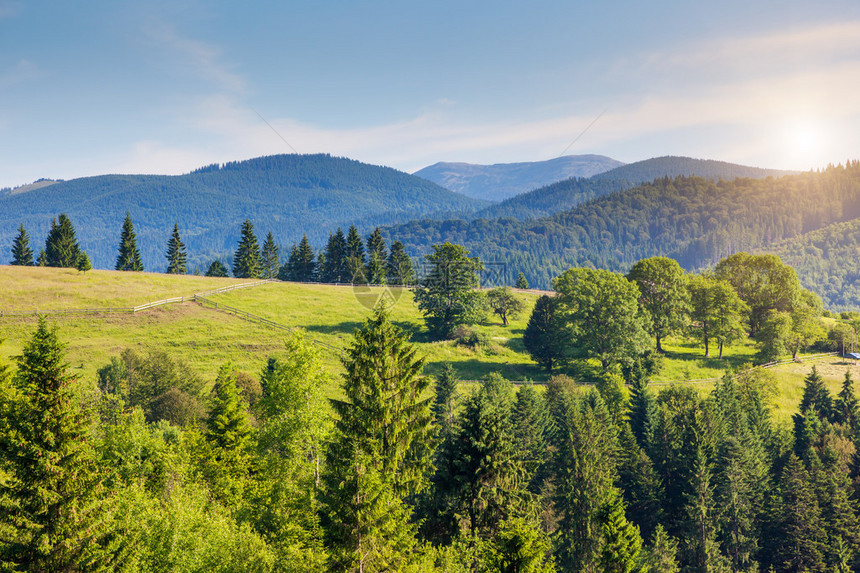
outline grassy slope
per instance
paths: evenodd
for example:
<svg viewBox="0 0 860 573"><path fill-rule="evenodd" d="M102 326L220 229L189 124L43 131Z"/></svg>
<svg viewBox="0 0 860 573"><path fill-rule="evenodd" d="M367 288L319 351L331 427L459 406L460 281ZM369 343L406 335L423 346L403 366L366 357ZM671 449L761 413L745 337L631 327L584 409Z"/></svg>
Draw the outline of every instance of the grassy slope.
<svg viewBox="0 0 860 573"><path fill-rule="evenodd" d="M229 358L242 370L257 374L269 356L280 353L285 332L190 302L156 308L139 314L54 316L49 319L58 325L62 339L68 343L68 360L73 370L85 381L93 382L96 370L125 348L162 349L180 357L207 380L213 380L219 366ZM91 272L84 275L71 270L0 266L0 310L83 308L89 306L126 307L158 299L182 296L246 281L148 273ZM383 291L379 287L361 292L349 287L274 283L212 296L212 300L250 312L289 326L304 326L310 337L342 349ZM452 362L462 379L478 379L495 370L512 380L530 379L540 381L546 378L525 353L520 338L537 295L524 295L528 310L506 328L493 316L481 328L492 342L490 351L476 351L448 342L429 342L410 291L394 292L393 319L410 333L427 359L427 372L433 374L446 362ZM658 380L671 381L721 376L726 366L736 368L750 361L756 349L747 341L726 349L726 360L705 359L699 346L685 340L670 340L665 344L668 354ZM812 366L790 364L774 370L780 386L775 402L779 418L785 419L798 406L804 378ZM8 359L18 353L34 327L35 317L0 317L0 358ZM819 368L835 395L847 367L837 359L819 361ZM321 355L334 385L341 370L338 352L321 347ZM851 367L855 380L860 380L860 366ZM706 392L712 384L696 384L697 388Z"/></svg>

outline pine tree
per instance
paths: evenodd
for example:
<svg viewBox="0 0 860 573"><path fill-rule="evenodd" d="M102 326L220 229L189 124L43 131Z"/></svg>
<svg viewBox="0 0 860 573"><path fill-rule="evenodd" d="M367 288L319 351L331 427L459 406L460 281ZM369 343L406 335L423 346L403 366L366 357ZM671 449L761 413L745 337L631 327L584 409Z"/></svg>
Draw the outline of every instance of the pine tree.
<svg viewBox="0 0 860 573"><path fill-rule="evenodd" d="M391 249L387 262L387 283L397 285L411 285L415 283L415 273L412 261L406 253L403 243L399 241L396 241L392 244Z"/></svg>
<svg viewBox="0 0 860 573"><path fill-rule="evenodd" d="M241 230L241 237L233 261L233 275L238 278L259 278L261 275L260 260L260 252L257 239L252 224L247 218L242 225Z"/></svg>
<svg viewBox="0 0 860 573"><path fill-rule="evenodd" d="M185 244L181 241L178 229L178 224L175 223L173 232L168 242L166 256L168 263L166 274L185 274L187 271L187 257Z"/></svg>
<svg viewBox="0 0 860 573"><path fill-rule="evenodd" d="M86 273L88 271L92 270L92 265L89 257L86 252L82 251L81 250L76 268L80 272Z"/></svg>
<svg viewBox="0 0 860 573"><path fill-rule="evenodd" d="M29 243L29 236L23 225L20 225L18 234L14 240L11 252L12 258L11 265L26 266L34 266L33 251Z"/></svg>
<svg viewBox="0 0 860 573"><path fill-rule="evenodd" d="M314 253L305 234L300 243L292 249L289 261L289 272L290 280L301 282L313 282L315 275L315 270Z"/></svg>
<svg viewBox="0 0 860 573"><path fill-rule="evenodd" d="M209 266L205 274L206 277L228 277L229 275L228 271L224 264L221 261L215 260Z"/></svg>
<svg viewBox="0 0 860 573"><path fill-rule="evenodd" d="M280 266L279 251L274 239L273 234L269 231L263 245L261 253L261 278L270 279L276 278L278 274Z"/></svg>
<svg viewBox="0 0 860 573"><path fill-rule="evenodd" d="M548 372L552 372L555 367L565 362L568 354L563 331L563 326L556 310L557 305L555 299L543 294L537 301L527 324L523 338L523 343L532 358L536 362Z"/></svg>
<svg viewBox="0 0 860 573"><path fill-rule="evenodd" d="M775 516L776 530L771 538L775 546L775 562L782 570L799 572L803 571L818 572L826 570L824 552L828 539L818 503L810 482L810 478L802 463L795 455L791 454L782 473L780 484L781 499Z"/></svg>
<svg viewBox="0 0 860 573"><path fill-rule="evenodd" d="M325 251L325 263L324 267L325 271L320 278L321 282L332 283L346 282L349 278L347 270L347 242L342 230L338 228L336 233L330 234Z"/></svg>
<svg viewBox="0 0 860 573"><path fill-rule="evenodd" d="M79 257L80 250L72 223L65 214L60 214L57 220L53 221L45 245L45 266L68 268L75 268Z"/></svg>
<svg viewBox="0 0 860 573"><path fill-rule="evenodd" d="M328 450L326 469L323 475L322 516L327 541L337 570L379 571L402 568L414 543L414 527L409 524L409 511L402 498L421 491L429 455L429 439L432 418L428 400L421 397L430 380L420 374L425 360L416 356L416 351L401 331L391 323L389 313L381 306L356 334L344 360L343 392L346 400L331 400L337 416L336 435Z"/></svg>
<svg viewBox="0 0 860 573"><path fill-rule="evenodd" d="M860 420L860 403L855 393L853 381L851 377L850 370L846 370L841 390L835 402L834 413L837 422L847 426L852 436L856 436Z"/></svg>
<svg viewBox="0 0 860 573"><path fill-rule="evenodd" d="M811 411L822 420L828 420L832 414L833 406L831 395L824 382L817 370L815 365L804 381L804 391L800 406L800 412L805 415Z"/></svg>
<svg viewBox="0 0 860 573"><path fill-rule="evenodd" d="M36 265L40 267L44 267L48 266L47 256L44 248L41 248L38 256L36 260Z"/></svg>
<svg viewBox="0 0 860 573"><path fill-rule="evenodd" d="M512 413L512 421L516 443L524 472L527 488L531 492L538 495L541 491L545 475L545 466L549 460L548 436L550 427L550 420L544 399L537 391L533 385L524 385L518 390Z"/></svg>
<svg viewBox="0 0 860 573"><path fill-rule="evenodd" d="M115 268L119 271L143 271L144 269L141 259L140 253L136 244L136 236L131 218L128 210L123 224L118 251L119 251Z"/></svg>
<svg viewBox="0 0 860 573"><path fill-rule="evenodd" d="M455 371L450 363L446 363L443 367L442 372L435 377L435 388L434 401L432 407L436 427L441 429L443 432L453 430L457 397L457 388L458 380Z"/></svg>
<svg viewBox="0 0 860 573"><path fill-rule="evenodd" d="M524 290L529 289L529 284L525 276L522 272L519 272L516 281L515 287L518 289L522 289Z"/></svg>
<svg viewBox="0 0 860 573"><path fill-rule="evenodd" d="M651 544L643 561L649 573L677 573L681 570L676 559L677 555L678 543L674 538L667 534L665 528L661 525L657 525L652 538Z"/></svg>
<svg viewBox="0 0 860 573"><path fill-rule="evenodd" d="M638 528L626 520L623 502L619 496L615 495L602 510L600 519L603 533L603 545L598 562L601 570L606 573L631 573L638 571L639 559L642 546L642 541Z"/></svg>
<svg viewBox="0 0 860 573"><path fill-rule="evenodd" d="M366 263L364 245L360 235L356 227L353 224L349 229L346 241L346 254L347 277L349 281L355 284L363 284L367 282L366 269Z"/></svg>
<svg viewBox="0 0 860 573"><path fill-rule="evenodd" d="M368 255L367 266L367 279L370 284L385 284L387 272L386 265L388 255L384 240L379 227L376 227L372 234L367 238L367 251Z"/></svg>
<svg viewBox="0 0 860 573"><path fill-rule="evenodd" d="M426 359L417 357L417 349L408 342L408 335L392 323L389 311L379 306L362 328L356 331L354 341L347 350L343 362L346 370L343 381L344 400L331 400L333 407L338 416L336 426L339 433L378 463L381 474L390 477L396 492L401 495L422 490L427 461L420 454L428 447L432 417L430 410L431 399L421 397L431 380L421 374Z"/></svg>
<svg viewBox="0 0 860 573"><path fill-rule="evenodd" d="M108 516L102 501L103 490L96 460L87 433L89 422L84 411L74 405L70 386L74 379L67 374L64 358L64 347L59 341L55 330L49 328L44 318L40 318L38 328L17 359L16 392L11 396L5 396L0 406L5 431L0 436L0 447L7 476L0 483L0 560L6 568L36 571L69 571L106 569L111 566L111 550L106 544Z"/></svg>
<svg viewBox="0 0 860 573"><path fill-rule="evenodd" d="M685 546L686 560L691 571L709 572L714 571L729 571L728 560L721 554L717 536L718 529L711 470L704 452L699 447L693 468L692 491L687 495L685 510L687 515L686 524Z"/></svg>

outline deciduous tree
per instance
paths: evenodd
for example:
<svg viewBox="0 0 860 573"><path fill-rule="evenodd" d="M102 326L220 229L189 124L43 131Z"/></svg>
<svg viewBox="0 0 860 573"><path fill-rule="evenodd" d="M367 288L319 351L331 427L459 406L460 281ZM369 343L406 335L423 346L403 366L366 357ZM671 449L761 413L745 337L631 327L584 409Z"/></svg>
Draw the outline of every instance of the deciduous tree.
<svg viewBox="0 0 860 573"><path fill-rule="evenodd" d="M508 325L508 316L515 317L521 313L524 307L523 301L515 295L510 287L500 287L489 290L486 294L487 302L490 309L502 319L504 327Z"/></svg>
<svg viewBox="0 0 860 573"><path fill-rule="evenodd" d="M653 257L637 261L628 273L627 278L638 286L640 294L639 299L641 307L647 312L650 318L649 331L656 339L656 350L663 353L661 342L663 338L681 330L687 323L687 319L690 309L690 297L687 287L688 279L686 273L675 260L665 257Z"/></svg>

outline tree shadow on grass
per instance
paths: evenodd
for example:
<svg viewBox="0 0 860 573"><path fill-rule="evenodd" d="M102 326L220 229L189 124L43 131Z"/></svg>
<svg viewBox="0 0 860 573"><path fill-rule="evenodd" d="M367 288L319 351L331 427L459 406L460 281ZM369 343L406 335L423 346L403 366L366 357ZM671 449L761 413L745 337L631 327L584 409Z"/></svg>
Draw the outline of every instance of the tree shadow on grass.
<svg viewBox="0 0 860 573"><path fill-rule="evenodd" d="M304 325L303 328L309 332L313 332L330 335L352 336L355 330L361 327L364 323L356 321L346 321L335 324L315 325Z"/></svg>
<svg viewBox="0 0 860 573"><path fill-rule="evenodd" d="M498 373L507 380L518 381L531 380L537 382L544 382L548 379L546 373L535 364L511 363L499 363L483 361L479 358L472 358L467 360L449 361L444 360L430 361L425 365L424 373L432 375L436 375L440 373L445 365L451 363L459 380L481 380L493 373Z"/></svg>

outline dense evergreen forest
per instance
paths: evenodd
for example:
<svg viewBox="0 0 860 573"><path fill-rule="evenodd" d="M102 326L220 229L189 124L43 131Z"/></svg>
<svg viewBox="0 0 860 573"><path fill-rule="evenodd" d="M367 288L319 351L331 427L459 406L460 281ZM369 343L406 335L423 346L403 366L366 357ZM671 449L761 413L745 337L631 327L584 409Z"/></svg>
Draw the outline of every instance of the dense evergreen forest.
<svg viewBox="0 0 860 573"><path fill-rule="evenodd" d="M761 179L769 177L779 177L793 173L788 171L752 167L714 160L705 160L679 156L664 156L627 164L592 176L591 179L623 180L635 184L649 182L661 177L695 176L716 181L721 179L727 181L742 178Z"/></svg>
<svg viewBox="0 0 860 573"><path fill-rule="evenodd" d="M836 310L860 309L860 218L850 221L831 225L770 246L766 249L776 254L796 269L804 286L815 290L825 302L827 307Z"/></svg>
<svg viewBox="0 0 860 573"><path fill-rule="evenodd" d="M487 205L442 188L428 181L391 169L324 155L280 155L205 167L183 176L109 175L58 182L46 187L0 197L0 250L7 253L20 223L35 237L46 236L52 219L62 212L68 215L79 229L79 240L97 268L113 268L115 234L128 210L134 219L144 267L155 270L163 267L163 248L175 223L179 224L188 248L189 268L201 267L215 257L227 260L238 237L238 229L243 220L250 217L263 233L270 231L286 245L307 235L316 244L322 244L331 228L359 223L372 227L383 223L390 224L445 211L448 216L462 216Z"/></svg>
<svg viewBox="0 0 860 573"><path fill-rule="evenodd" d="M713 181L698 177L665 177L629 190L611 193L550 217L521 221L509 218L490 220L414 221L382 230L387 238L401 241L411 253L427 254L431 245L449 241L463 245L483 260L505 262L511 275L522 271L533 288L549 288L550 279L571 266L591 266L625 271L638 259L663 254L676 259L688 270L706 267L732 252L759 248L834 223L860 217L860 162L850 162L844 166L779 178L723 180Z"/></svg>

